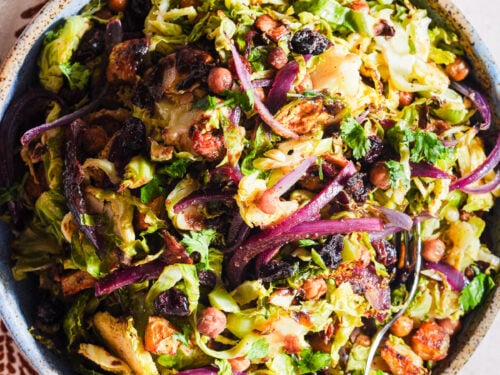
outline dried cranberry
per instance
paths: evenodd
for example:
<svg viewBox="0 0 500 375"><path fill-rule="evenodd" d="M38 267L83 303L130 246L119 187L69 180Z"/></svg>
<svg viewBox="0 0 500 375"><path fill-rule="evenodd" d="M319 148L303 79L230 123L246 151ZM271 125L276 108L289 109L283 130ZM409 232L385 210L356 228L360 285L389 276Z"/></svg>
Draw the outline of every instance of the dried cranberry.
<svg viewBox="0 0 500 375"><path fill-rule="evenodd" d="M319 252L319 254L327 267L334 269L338 267L342 260L342 252L344 245L343 241L343 237L341 234L337 234L331 236L328 242L323 246Z"/></svg>
<svg viewBox="0 0 500 375"><path fill-rule="evenodd" d="M148 0L128 0L127 7L124 12L124 18L123 22L124 26L124 30L134 32L141 32L144 26L144 22L152 6L152 2Z"/></svg>
<svg viewBox="0 0 500 375"><path fill-rule="evenodd" d="M180 290L176 288L171 288L157 296L154 302L154 307L157 313L162 315L179 316L189 316L189 304L187 296Z"/></svg>
<svg viewBox="0 0 500 375"><path fill-rule="evenodd" d="M379 137L375 136L369 136L370 146L370 148L363 158L363 162L368 164L372 164L378 160L382 154L384 150L383 142L382 141Z"/></svg>
<svg viewBox="0 0 500 375"><path fill-rule="evenodd" d="M209 270L203 270L198 273L198 275L200 286L204 287L210 290L213 290L216 284L216 276L214 272Z"/></svg>
<svg viewBox="0 0 500 375"><path fill-rule="evenodd" d="M372 245L375 250L376 254L376 260L380 263L387 267L395 264L397 260L397 251L394 245L390 242L384 239L385 240L380 240L372 241Z"/></svg>
<svg viewBox="0 0 500 375"><path fill-rule="evenodd" d="M368 187L369 185L366 177L366 173L357 173L350 177L345 186L344 191L352 197L356 203L363 203L366 201L368 194Z"/></svg>
<svg viewBox="0 0 500 375"><path fill-rule="evenodd" d="M305 55L305 54L309 54L316 55L323 53L326 49L330 47L332 44L326 37L318 32L305 28L295 33L291 41L291 48L293 52Z"/></svg>
<svg viewBox="0 0 500 375"><path fill-rule="evenodd" d="M81 62L86 62L95 58L101 54L104 50L104 31L96 28L92 28L86 32L83 36L78 48L75 52L74 59Z"/></svg>
<svg viewBox="0 0 500 375"><path fill-rule="evenodd" d="M293 267L286 262L282 261L273 260L261 267L258 271L258 278L265 282L270 282L278 280L285 279L292 275L293 271Z"/></svg>

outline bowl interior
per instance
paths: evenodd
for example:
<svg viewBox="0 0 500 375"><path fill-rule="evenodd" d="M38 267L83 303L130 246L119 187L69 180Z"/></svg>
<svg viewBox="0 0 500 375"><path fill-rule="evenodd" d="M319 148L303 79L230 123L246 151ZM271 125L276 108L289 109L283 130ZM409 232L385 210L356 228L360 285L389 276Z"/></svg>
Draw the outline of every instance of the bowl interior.
<svg viewBox="0 0 500 375"><path fill-rule="evenodd" d="M36 286L33 281L27 280L18 283L12 277L9 253L9 229L5 223L0 223L0 296L0 313L13 336L32 364L43 375L74 373L68 364L35 340L29 331L33 321L33 297L36 292ZM65 17L76 13L88 2L85 0L51 0L33 22L25 31L6 60L0 73L0 118L2 118L11 100L28 89L33 79L33 72L36 65L36 57L41 46L41 37L46 29L51 28ZM450 0L415 0L415 4L428 8L435 22L448 25L456 31L464 42L468 57L476 68L474 72L476 81L483 91L488 93L494 114L494 131L498 130L500 114L500 73L485 45L471 26ZM496 288L488 302L469 315L464 324L464 328L458 336L454 338L454 346L448 357L438 367L435 373L446 374L456 374L468 359L491 324L500 306L500 289ZM498 204L487 218L489 232L487 236L493 252L500 256L500 216Z"/></svg>

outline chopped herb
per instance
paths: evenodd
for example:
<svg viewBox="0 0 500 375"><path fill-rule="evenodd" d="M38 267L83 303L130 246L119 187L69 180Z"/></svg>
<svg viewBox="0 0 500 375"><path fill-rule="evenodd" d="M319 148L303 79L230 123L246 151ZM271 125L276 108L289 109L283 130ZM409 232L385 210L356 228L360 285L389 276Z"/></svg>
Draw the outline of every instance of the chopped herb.
<svg viewBox="0 0 500 375"><path fill-rule="evenodd" d="M295 357L296 367L297 365L300 374L306 374L315 373L329 365L331 361L331 357L329 353L318 352L314 352L310 349L303 349L300 354L300 357Z"/></svg>
<svg viewBox="0 0 500 375"><path fill-rule="evenodd" d="M389 172L389 181L392 188L396 188L400 181L403 185L407 187L410 182L407 176L401 163L394 160L390 160L385 162L385 164Z"/></svg>
<svg viewBox="0 0 500 375"><path fill-rule="evenodd" d="M203 269L209 269L209 249L210 243L217 237L217 232L213 229L203 229L200 231L192 231L188 234L184 234L184 236L181 242L186 248L187 253L191 254L195 252L199 253L201 258L200 264Z"/></svg>
<svg viewBox="0 0 500 375"><path fill-rule="evenodd" d="M353 157L356 159L360 159L369 151L370 147L370 141L366 135L364 129L353 117L348 117L343 120L340 128L341 130L341 136L346 145L352 149Z"/></svg>
<svg viewBox="0 0 500 375"><path fill-rule="evenodd" d="M192 331L192 329L190 325L184 325L183 328L183 332L181 333L177 333L173 334L173 337L177 339L178 341L184 345L189 346L190 344L190 335Z"/></svg>

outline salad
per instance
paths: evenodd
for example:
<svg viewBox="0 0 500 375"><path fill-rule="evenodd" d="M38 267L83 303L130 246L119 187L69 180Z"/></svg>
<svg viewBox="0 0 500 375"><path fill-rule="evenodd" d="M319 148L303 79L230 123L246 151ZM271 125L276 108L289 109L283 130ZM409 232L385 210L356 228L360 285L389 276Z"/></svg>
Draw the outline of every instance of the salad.
<svg viewBox="0 0 500 375"><path fill-rule="evenodd" d="M417 8L410 0L171 0L92 0L81 11L47 33L37 61L36 83L10 106L0 129L1 175L0 201L4 218L12 224L12 271L16 279L34 278L39 288L32 335L65 358L82 374L363 374L373 336L402 308L408 294L409 269L400 265L403 247L395 241L397 234L421 226L423 266L416 296L379 347L370 374L429 374L438 361L444 359L465 315L486 300L500 265L485 239L485 215L495 205L500 177L495 169L500 159L500 138L490 127L492 118L488 103L474 87L466 55L456 34L434 23L425 10Z"/></svg>

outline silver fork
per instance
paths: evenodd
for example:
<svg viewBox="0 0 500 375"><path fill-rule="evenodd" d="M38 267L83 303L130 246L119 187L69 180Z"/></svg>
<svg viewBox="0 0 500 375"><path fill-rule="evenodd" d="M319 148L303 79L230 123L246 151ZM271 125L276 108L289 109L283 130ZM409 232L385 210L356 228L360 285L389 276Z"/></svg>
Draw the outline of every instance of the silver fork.
<svg viewBox="0 0 500 375"><path fill-rule="evenodd" d="M411 233L407 231L400 232L397 236L399 237L396 242L396 246L399 246L398 269L410 269L411 273L406 283L409 288L409 294L400 309L389 322L380 328L376 334L371 344L363 375L369 375L372 363L378 348L385 336L387 332L398 318L405 313L416 293L418 285L420 271L422 266L421 251L422 245L420 235L420 223L416 223Z"/></svg>

